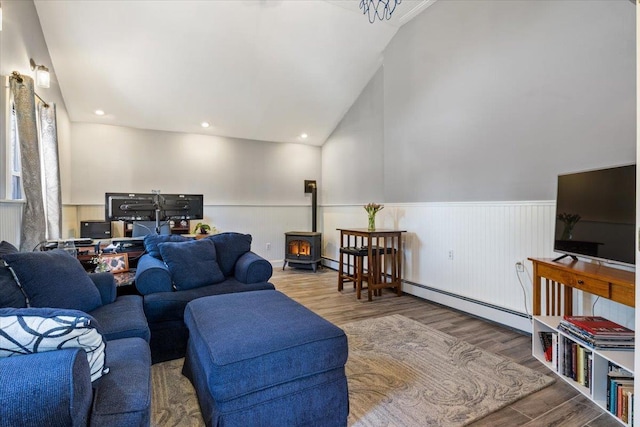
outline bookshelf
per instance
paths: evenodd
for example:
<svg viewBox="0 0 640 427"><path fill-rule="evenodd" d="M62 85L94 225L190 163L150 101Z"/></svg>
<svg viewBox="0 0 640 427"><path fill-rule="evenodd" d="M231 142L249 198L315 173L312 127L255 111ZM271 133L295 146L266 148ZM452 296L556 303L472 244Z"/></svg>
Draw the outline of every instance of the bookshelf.
<svg viewBox="0 0 640 427"><path fill-rule="evenodd" d="M557 329L564 315L572 315L573 289L589 292L621 303L633 307L635 306L635 273L609 267L596 265L579 261L557 262L547 259L530 258L534 265L532 348L533 356L582 394L594 402L624 426L628 423L607 409L607 404L610 400L609 381L609 370L612 365L634 374L634 351L626 350L597 350L584 345L571 335ZM589 374L585 383L563 374L561 365L566 346L571 346L574 351L580 346L587 350L591 360ZM546 359L539 332L555 334L557 338L556 366Z"/></svg>
<svg viewBox="0 0 640 427"><path fill-rule="evenodd" d="M572 378L561 373L561 368L546 360L540 338L539 332L550 332L566 338L571 342L580 343L571 336L557 329L562 316L535 316L533 320L532 351L533 356L555 373L562 379L599 406L607 412L607 400L608 394L607 390L609 362L633 374L634 370L634 351L620 350L598 350L585 347L592 353L592 363L591 374L586 386ZM558 355L563 355L565 343L558 339ZM620 423L627 424L620 419L611 414Z"/></svg>

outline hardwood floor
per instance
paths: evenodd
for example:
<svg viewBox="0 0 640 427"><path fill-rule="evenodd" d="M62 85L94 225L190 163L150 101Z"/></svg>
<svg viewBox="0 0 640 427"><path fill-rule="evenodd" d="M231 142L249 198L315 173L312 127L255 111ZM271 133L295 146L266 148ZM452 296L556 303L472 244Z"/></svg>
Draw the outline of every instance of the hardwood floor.
<svg viewBox="0 0 640 427"><path fill-rule="evenodd" d="M495 353L507 357L520 364L551 376L556 376L531 355L531 337L490 322L406 294L399 298L390 290L385 290L381 296L369 303L365 295L360 301L355 298L355 292L348 283L342 292L337 292L337 271L322 267L315 274L310 270L298 270L287 267L284 271L280 268L275 268L272 280L277 289L339 326L352 321L395 314L400 314ZM557 378L556 383L476 422L472 426L561 426L565 427L580 426L599 427L620 425L610 416L562 380Z"/></svg>

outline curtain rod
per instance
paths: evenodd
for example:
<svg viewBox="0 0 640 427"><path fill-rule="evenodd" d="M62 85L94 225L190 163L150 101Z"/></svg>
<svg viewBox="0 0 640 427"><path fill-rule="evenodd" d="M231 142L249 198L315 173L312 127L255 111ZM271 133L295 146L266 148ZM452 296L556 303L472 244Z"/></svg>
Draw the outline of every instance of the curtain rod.
<svg viewBox="0 0 640 427"><path fill-rule="evenodd" d="M49 108L49 104L44 100L34 91L34 95L43 103L45 108Z"/></svg>
<svg viewBox="0 0 640 427"><path fill-rule="evenodd" d="M15 71L13 71L10 77L16 79L18 83L22 83L23 79L19 72ZM34 95L43 103L45 108L49 108L49 104L41 97L34 91Z"/></svg>

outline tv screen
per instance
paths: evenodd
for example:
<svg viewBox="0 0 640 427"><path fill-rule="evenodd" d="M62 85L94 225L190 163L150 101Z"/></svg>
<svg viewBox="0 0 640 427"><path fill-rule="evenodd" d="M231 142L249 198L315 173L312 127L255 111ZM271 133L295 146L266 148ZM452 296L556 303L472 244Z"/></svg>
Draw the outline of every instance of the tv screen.
<svg viewBox="0 0 640 427"><path fill-rule="evenodd" d="M111 193L105 193L105 221L128 220L150 220L155 219L155 194Z"/></svg>
<svg viewBox="0 0 640 427"><path fill-rule="evenodd" d="M568 255L584 257L626 265L635 265L636 175L636 165L623 166L561 175L558 176L554 251Z"/></svg>
<svg viewBox="0 0 640 427"><path fill-rule="evenodd" d="M160 220L203 219L203 195L175 194L123 193L105 193L105 221L112 221L121 220L128 221L155 220L155 212L158 208Z"/></svg>
<svg viewBox="0 0 640 427"><path fill-rule="evenodd" d="M167 220L171 219L175 220L190 219L203 219L203 195L168 194L162 196L163 201L162 206L164 217Z"/></svg>

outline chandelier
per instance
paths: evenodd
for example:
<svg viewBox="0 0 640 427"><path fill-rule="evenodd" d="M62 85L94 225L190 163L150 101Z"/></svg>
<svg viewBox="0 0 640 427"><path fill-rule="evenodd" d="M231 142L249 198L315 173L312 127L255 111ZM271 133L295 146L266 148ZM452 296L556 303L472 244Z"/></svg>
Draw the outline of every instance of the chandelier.
<svg viewBox="0 0 640 427"><path fill-rule="evenodd" d="M377 16L378 20L390 19L397 5L403 1L401 0L360 0L359 8L367 15L370 23L374 23Z"/></svg>

